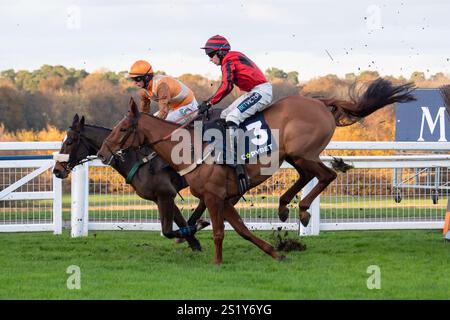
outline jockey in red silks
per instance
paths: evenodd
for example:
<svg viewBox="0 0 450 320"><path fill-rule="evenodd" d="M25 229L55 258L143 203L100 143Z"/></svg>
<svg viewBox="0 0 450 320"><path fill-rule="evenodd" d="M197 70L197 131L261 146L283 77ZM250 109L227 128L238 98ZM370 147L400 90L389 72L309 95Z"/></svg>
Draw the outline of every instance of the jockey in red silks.
<svg viewBox="0 0 450 320"><path fill-rule="evenodd" d="M207 40L206 44L202 48L209 57L211 62L221 67L222 75L222 81L221 85L213 97L199 105L199 113L204 113L213 105L217 104L226 96L230 93L235 85L241 90L246 92L225 109L221 112L221 118L225 120L230 133L232 144L236 146L238 141L236 132L240 123L257 112L261 111L268 107L272 101L272 86L265 76L255 63L242 53L237 51L231 51L231 47L227 39L219 35L215 35ZM243 163L238 163L238 158L233 148L230 148L235 161L239 187L243 194L248 188L248 180Z"/></svg>

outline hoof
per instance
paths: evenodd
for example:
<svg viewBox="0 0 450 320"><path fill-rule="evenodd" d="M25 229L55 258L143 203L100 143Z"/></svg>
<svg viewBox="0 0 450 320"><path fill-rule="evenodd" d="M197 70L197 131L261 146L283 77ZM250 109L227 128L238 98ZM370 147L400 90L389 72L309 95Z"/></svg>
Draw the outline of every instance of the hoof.
<svg viewBox="0 0 450 320"><path fill-rule="evenodd" d="M281 256L278 256L277 260L280 261L286 261L287 259L288 258L284 255L279 255Z"/></svg>
<svg viewBox="0 0 450 320"><path fill-rule="evenodd" d="M202 247L199 245L197 246L192 246L190 247L193 252L200 252L202 251Z"/></svg>
<svg viewBox="0 0 450 320"><path fill-rule="evenodd" d="M304 227L307 227L309 223L311 215L306 211L304 211L300 213L300 221Z"/></svg>
<svg viewBox="0 0 450 320"><path fill-rule="evenodd" d="M199 231L205 228L210 225L210 223L201 219L199 219L198 221L197 219L196 225L197 231Z"/></svg>
<svg viewBox="0 0 450 320"><path fill-rule="evenodd" d="M283 207L285 208L281 210L279 209L278 215L280 220L283 222L284 222L288 219L289 215L289 209L287 207Z"/></svg>
<svg viewBox="0 0 450 320"><path fill-rule="evenodd" d="M194 236L190 236L185 239L188 243L192 251L197 252L202 251L202 248L200 243L198 239Z"/></svg>
<svg viewBox="0 0 450 320"><path fill-rule="evenodd" d="M186 241L184 238L175 238L175 242L176 244L180 244Z"/></svg>

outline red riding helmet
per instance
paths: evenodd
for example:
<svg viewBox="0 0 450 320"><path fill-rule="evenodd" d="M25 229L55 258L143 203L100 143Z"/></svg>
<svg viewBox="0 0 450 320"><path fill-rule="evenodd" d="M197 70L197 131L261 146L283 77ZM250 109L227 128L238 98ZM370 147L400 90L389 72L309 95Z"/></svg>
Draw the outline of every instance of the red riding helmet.
<svg viewBox="0 0 450 320"><path fill-rule="evenodd" d="M218 35L216 35L208 39L204 47L201 47L201 49L205 49L206 54L208 54L211 52L223 50L224 51L228 51L232 48L231 47L229 43L225 37Z"/></svg>

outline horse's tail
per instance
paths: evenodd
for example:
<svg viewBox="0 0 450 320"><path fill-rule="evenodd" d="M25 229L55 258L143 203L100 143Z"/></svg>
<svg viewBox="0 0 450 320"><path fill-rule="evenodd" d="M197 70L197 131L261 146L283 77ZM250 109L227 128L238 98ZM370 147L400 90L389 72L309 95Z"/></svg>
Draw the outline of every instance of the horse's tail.
<svg viewBox="0 0 450 320"><path fill-rule="evenodd" d="M351 101L332 99L320 99L325 105L332 107L332 111L337 126L347 126L353 124L361 119L386 106L393 103L399 102L401 103L416 100L412 94L414 87L414 83L409 83L396 86L389 81L379 78L373 81L367 88L364 93L361 94L355 90L355 84L350 89L350 97Z"/></svg>
<svg viewBox="0 0 450 320"><path fill-rule="evenodd" d="M450 85L444 85L446 86L442 86L440 89L441 94L444 101L445 106L448 114L450 117Z"/></svg>
<svg viewBox="0 0 450 320"><path fill-rule="evenodd" d="M331 163L332 167L337 171L345 173L346 172L349 170L354 168L354 166L346 163L344 161L342 158L339 158L333 157L333 159Z"/></svg>

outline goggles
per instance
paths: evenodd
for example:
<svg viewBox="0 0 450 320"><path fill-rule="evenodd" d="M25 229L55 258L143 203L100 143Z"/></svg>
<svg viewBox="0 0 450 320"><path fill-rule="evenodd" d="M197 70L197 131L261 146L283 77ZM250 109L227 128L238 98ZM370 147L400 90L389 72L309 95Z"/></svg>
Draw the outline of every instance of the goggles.
<svg viewBox="0 0 450 320"><path fill-rule="evenodd" d="M135 82L140 82L144 80L144 76L138 76L136 77L132 77L131 80Z"/></svg>
<svg viewBox="0 0 450 320"><path fill-rule="evenodd" d="M209 49L207 49L205 50L207 55L211 58L212 58L217 54L217 50Z"/></svg>

